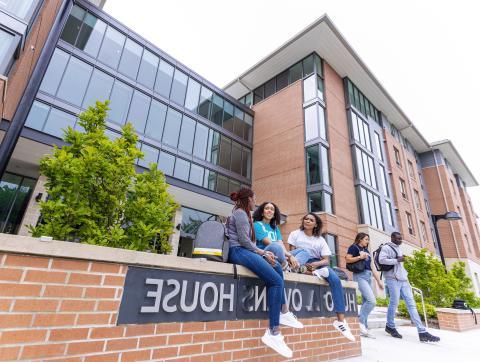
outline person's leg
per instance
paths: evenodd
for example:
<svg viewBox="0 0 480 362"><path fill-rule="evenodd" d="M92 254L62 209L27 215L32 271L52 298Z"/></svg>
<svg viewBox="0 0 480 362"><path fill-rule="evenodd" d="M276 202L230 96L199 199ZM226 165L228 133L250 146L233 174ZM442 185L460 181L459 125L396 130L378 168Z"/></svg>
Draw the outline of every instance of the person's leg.
<svg viewBox="0 0 480 362"><path fill-rule="evenodd" d="M264 250L272 252L276 257L278 262L283 266L286 261L285 252L283 248L280 244L280 242L273 242L266 246Z"/></svg>
<svg viewBox="0 0 480 362"><path fill-rule="evenodd" d="M303 249L295 249L291 251L291 253L297 260L300 266L305 265L311 257L307 250Z"/></svg>
<svg viewBox="0 0 480 362"><path fill-rule="evenodd" d="M359 316L359 320L361 324L368 328L368 317L369 315L375 307L376 303L376 299L371 286L371 271L365 271L358 274L354 274L354 281L357 281L360 292L361 293L363 302L361 308Z"/></svg>
<svg viewBox="0 0 480 362"><path fill-rule="evenodd" d="M386 325L390 328L395 328L395 322L394 318L398 307L400 296L400 289L401 285L398 281L391 279L386 279L386 283L388 287L390 298L387 314L387 321Z"/></svg>
<svg viewBox="0 0 480 362"><path fill-rule="evenodd" d="M328 275L326 278L329 284L331 289L334 307L335 311L339 317L339 319L343 320L343 316L345 312L345 304L343 287L339 278L335 271L329 267L325 267L328 268Z"/></svg>
<svg viewBox="0 0 480 362"><path fill-rule="evenodd" d="M267 297L269 313L270 329L275 332L278 331L281 306L284 295L284 284L282 276L263 258L259 255L242 247L232 247L229 252L229 261L246 267L264 281L267 287Z"/></svg>
<svg viewBox="0 0 480 362"><path fill-rule="evenodd" d="M410 284L407 282L401 282L400 294L402 298L405 302L410 316L411 321L415 324L419 333L426 332L426 329L422 322L417 309Z"/></svg>

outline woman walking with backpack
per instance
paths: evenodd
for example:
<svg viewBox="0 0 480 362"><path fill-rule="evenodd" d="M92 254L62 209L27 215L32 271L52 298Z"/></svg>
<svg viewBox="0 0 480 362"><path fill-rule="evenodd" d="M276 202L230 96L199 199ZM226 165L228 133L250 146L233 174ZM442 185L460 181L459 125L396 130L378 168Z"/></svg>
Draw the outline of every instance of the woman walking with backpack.
<svg viewBox="0 0 480 362"><path fill-rule="evenodd" d="M251 213L255 206L255 195L251 189L244 187L230 194L230 199L236 203L232 215L228 218L226 226L229 237L229 262L244 266L250 270L266 283L267 291L267 302L269 318L269 327L262 338L262 342L286 358L291 358L293 354L292 350L287 346L280 331L280 324L296 328L303 328L303 324L289 311L285 299L283 273L282 268L276 259L273 253L258 248L255 243L255 233Z"/></svg>
<svg viewBox="0 0 480 362"><path fill-rule="evenodd" d="M369 241L369 235L365 233L358 233L353 244L348 249L345 258L348 270L352 271L353 275L353 280L358 283L358 287L362 296L362 304L359 316L360 330L360 334L365 337L375 338L368 330L368 317L376 305L376 299L371 285L372 274L375 279L379 288L383 290L384 286L379 274L372 266L372 259L368 250Z"/></svg>

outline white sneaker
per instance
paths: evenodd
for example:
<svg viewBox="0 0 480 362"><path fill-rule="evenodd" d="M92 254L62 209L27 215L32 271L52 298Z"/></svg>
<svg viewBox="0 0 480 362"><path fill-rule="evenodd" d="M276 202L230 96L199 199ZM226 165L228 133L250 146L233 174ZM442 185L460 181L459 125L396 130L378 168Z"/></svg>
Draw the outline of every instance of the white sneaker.
<svg viewBox="0 0 480 362"><path fill-rule="evenodd" d="M345 319L343 322L336 320L333 323L334 328L338 330L343 336L353 342L354 340L355 342L355 338L351 332L351 331Z"/></svg>
<svg viewBox="0 0 480 362"><path fill-rule="evenodd" d="M328 278L329 274L329 271L327 267L323 267L325 268L317 269L313 272L313 275L317 276L319 278Z"/></svg>
<svg viewBox="0 0 480 362"><path fill-rule="evenodd" d="M364 324L360 323L359 325L360 329L360 334L364 336L368 335L368 330Z"/></svg>
<svg viewBox="0 0 480 362"><path fill-rule="evenodd" d="M304 326L297 318L291 311L284 313L280 313L280 321L279 319L280 324L291 327L296 328L304 328Z"/></svg>
<svg viewBox="0 0 480 362"><path fill-rule="evenodd" d="M290 358L294 355L293 354L292 350L286 345L283 335L280 334L274 335L271 334L269 329L267 329L264 335L261 339L263 343L274 350L281 355L286 358Z"/></svg>

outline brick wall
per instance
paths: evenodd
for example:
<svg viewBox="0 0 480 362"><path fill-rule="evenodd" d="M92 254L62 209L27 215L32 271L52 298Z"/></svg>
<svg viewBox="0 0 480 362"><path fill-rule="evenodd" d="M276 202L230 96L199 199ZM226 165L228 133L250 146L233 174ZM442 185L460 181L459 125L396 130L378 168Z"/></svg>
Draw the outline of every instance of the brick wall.
<svg viewBox="0 0 480 362"><path fill-rule="evenodd" d="M61 257L32 256L3 252L0 256L0 360L117 361L151 360L186 361L256 361L260 360L273 361L280 360L278 355L263 345L260 339L268 325L266 320L250 320L132 325L115 326L123 289L124 279L128 268L126 264L95 261L66 259ZM350 317L349 322L358 341L352 344L332 328L333 318L315 318L301 320L307 326L301 331L290 328L281 328L288 344L294 351L294 360L331 360L360 354L358 320ZM180 263L179 257L146 255L144 257L170 258L172 262ZM75 244L75 248L85 247L98 249L97 258L104 248ZM137 252L120 251L127 254L131 261L137 258ZM7 250L1 239L8 237L0 235L0 250ZM15 237L21 242L35 239ZM52 252L58 254L59 247L52 247ZM36 241L41 246L45 245Z"/></svg>
<svg viewBox="0 0 480 362"><path fill-rule="evenodd" d="M459 310L446 308L437 309L437 316L439 324L439 328L442 329L456 331L460 332L473 329L480 328L480 324L479 324L475 324L475 321L471 312L467 310ZM478 322L480 323L480 311L478 308L475 312Z"/></svg>

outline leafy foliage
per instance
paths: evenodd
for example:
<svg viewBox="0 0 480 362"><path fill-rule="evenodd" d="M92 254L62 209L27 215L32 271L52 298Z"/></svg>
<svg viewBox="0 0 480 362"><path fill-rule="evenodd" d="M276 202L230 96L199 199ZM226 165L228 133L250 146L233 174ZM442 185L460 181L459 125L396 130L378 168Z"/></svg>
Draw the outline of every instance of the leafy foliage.
<svg viewBox="0 0 480 362"><path fill-rule="evenodd" d="M173 231L173 218L177 205L168 193L164 176L157 168L156 164L150 164L150 170L142 174L137 174L135 168L135 160L144 156L136 147L137 137L130 123L123 127L121 136L114 140L109 139L105 134L105 121L108 109L108 101L97 103L79 116L79 123L85 132L81 132L70 127L64 131L64 140L68 145L59 148L55 146L52 155L48 155L40 161L40 172L47 177L46 190L49 196L47 200L40 203L42 223L30 229L33 236L48 235L60 240L79 241L92 244L136 250L148 250L164 253L171 249L167 239Z"/></svg>

